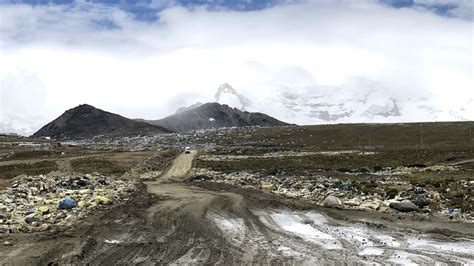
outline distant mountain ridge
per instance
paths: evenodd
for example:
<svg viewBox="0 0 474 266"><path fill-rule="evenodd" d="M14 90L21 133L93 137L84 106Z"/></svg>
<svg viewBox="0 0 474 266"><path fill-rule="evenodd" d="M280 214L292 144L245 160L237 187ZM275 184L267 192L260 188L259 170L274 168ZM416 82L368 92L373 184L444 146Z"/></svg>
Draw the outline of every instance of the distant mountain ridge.
<svg viewBox="0 0 474 266"><path fill-rule="evenodd" d="M219 86L214 101L247 111L262 112L275 118L299 124L344 123L374 123L428 121L466 121L474 119L474 98L469 97L457 105L448 109L425 95L411 96L394 92L376 83L363 80L358 80L341 87L332 87L326 86L293 88L285 86L277 86L266 94L255 94L249 89L246 94L239 93L238 90L225 83Z"/></svg>
<svg viewBox="0 0 474 266"><path fill-rule="evenodd" d="M150 121L140 120L151 124L161 126L177 132L184 132L188 131L213 128L228 127L261 126L286 126L290 124L281 121L262 113L253 113L244 111L225 105L214 102L200 105L182 112L178 112L172 115L162 119Z"/></svg>
<svg viewBox="0 0 474 266"><path fill-rule="evenodd" d="M83 104L67 111L51 122L44 126L33 135L33 137L51 137L57 139L72 139L87 138L99 135L122 136L129 136L171 132L170 130L156 125L151 125L147 123L132 120L113 113L107 112L87 104Z"/></svg>

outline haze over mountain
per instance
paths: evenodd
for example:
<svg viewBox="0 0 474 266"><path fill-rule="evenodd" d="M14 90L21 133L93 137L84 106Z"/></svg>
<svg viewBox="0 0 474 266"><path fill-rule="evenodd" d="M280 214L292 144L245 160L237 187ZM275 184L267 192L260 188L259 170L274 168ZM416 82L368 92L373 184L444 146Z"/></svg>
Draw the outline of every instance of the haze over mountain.
<svg viewBox="0 0 474 266"><path fill-rule="evenodd" d="M353 89L348 85L344 93L333 93L342 89L333 87L311 88L297 90L281 89L274 89L271 94L266 94L262 97L244 94L225 82L217 90L213 101L243 110L264 113L281 120L301 124L344 123L379 122L377 123L404 121L436 121L457 120L462 121L471 120L474 116L474 99L467 99L456 107L447 110L431 99L421 96L416 97L399 94L391 93L382 87L378 87L374 84L366 83L364 89L360 89L360 85ZM198 102L192 105L193 108L203 103ZM186 106L179 109L186 110ZM200 100L206 97L196 98Z"/></svg>
<svg viewBox="0 0 474 266"><path fill-rule="evenodd" d="M290 124L281 121L262 113L253 113L239 110L239 109L230 107L227 105L214 102L200 105L195 105L191 108L186 108L186 110L172 115L162 119L151 121L145 121L151 124L161 126L177 132L184 132L194 130L214 128L227 127L261 126L271 127L272 126L285 126Z"/></svg>
<svg viewBox="0 0 474 266"><path fill-rule="evenodd" d="M75 139L92 137L98 135L121 136L129 136L153 134L159 133L170 132L168 129L158 126L132 120L113 113L107 112L86 104L82 104L67 111L53 121L49 123L32 135L35 137L51 137L57 139Z"/></svg>
<svg viewBox="0 0 474 266"><path fill-rule="evenodd" d="M247 111L264 113L283 121L300 124L312 124L350 122L397 122L474 120L474 84L472 48L473 0L298 0L224 1L220 0L134 1L66 1L0 0L0 132L33 133L65 109L86 102L126 116L151 120L166 116L175 111L176 107L216 101ZM216 87L225 82L229 83L216 93Z"/></svg>

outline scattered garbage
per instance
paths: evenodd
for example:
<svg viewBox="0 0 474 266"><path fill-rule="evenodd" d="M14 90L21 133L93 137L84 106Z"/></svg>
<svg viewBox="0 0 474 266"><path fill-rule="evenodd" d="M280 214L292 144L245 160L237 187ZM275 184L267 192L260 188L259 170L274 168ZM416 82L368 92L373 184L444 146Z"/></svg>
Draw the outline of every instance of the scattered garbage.
<svg viewBox="0 0 474 266"><path fill-rule="evenodd" d="M350 188L348 183L343 182L336 187L340 190L349 190Z"/></svg>
<svg viewBox="0 0 474 266"><path fill-rule="evenodd" d="M77 205L76 201L70 198L64 198L58 203L58 207L61 209L71 209L77 206Z"/></svg>
<svg viewBox="0 0 474 266"><path fill-rule="evenodd" d="M259 172L244 171L234 172L224 172L214 171L204 168L194 168L190 174L189 182L204 181L228 184L237 187L267 190L273 193L290 198L305 200L315 204L329 207L382 212L392 212L411 213L415 212L426 213L435 213L432 211L440 211L448 200L438 192L426 187L421 187L413 185L397 176L388 175L384 176L377 176L376 184L363 180L359 181L355 180L349 181L317 174L298 172L297 176L290 173L276 173L272 175L266 175ZM464 220L473 220L468 212L463 214ZM468 185L468 181L461 180L459 183Z"/></svg>
<svg viewBox="0 0 474 266"><path fill-rule="evenodd" d="M99 195L95 197L95 200L99 203L104 205L108 205L112 203L110 199L104 196Z"/></svg>
<svg viewBox="0 0 474 266"><path fill-rule="evenodd" d="M448 208L448 212L450 219L454 220L455 221L459 221L463 219L462 211L458 208Z"/></svg>
<svg viewBox="0 0 474 266"><path fill-rule="evenodd" d="M100 174L63 176L62 174L52 174L50 175L25 176L20 177L9 187L0 191L0 233L33 232L48 230L53 226L69 226L90 214L99 206L108 205L128 199L128 194L136 190L136 182L108 178Z"/></svg>
<svg viewBox="0 0 474 266"><path fill-rule="evenodd" d="M274 188L272 183L263 181L261 183L261 188L265 190L273 190Z"/></svg>

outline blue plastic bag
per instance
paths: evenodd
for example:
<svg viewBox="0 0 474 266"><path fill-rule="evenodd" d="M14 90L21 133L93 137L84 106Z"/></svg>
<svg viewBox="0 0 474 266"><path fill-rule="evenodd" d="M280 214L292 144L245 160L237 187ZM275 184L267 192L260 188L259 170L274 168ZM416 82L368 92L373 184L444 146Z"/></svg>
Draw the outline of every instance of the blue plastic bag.
<svg viewBox="0 0 474 266"><path fill-rule="evenodd" d="M70 198L64 198L59 202L58 207L61 209L71 209L77 206L77 205L76 201Z"/></svg>

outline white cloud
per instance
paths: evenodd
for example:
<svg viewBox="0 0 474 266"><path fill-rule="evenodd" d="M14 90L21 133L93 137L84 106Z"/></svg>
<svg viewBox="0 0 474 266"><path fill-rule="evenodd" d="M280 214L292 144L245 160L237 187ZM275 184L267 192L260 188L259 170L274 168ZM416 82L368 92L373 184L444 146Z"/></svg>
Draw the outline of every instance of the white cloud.
<svg viewBox="0 0 474 266"><path fill-rule="evenodd" d="M2 92L0 122L31 132L77 104L86 103L130 117L154 119L170 114L178 107L197 101L211 100L219 84L227 82L247 97L262 101L281 89L303 92L331 87L339 93L350 95L358 90L365 91L367 82L359 82L354 80L365 80L372 84L379 84L388 94L404 98L426 97L439 108L447 111L466 99L473 98L472 22L454 18L441 17L422 10L389 8L370 1L349 2L310 1L306 4L278 6L260 11L242 12L225 10L211 11L201 8L191 10L177 6L163 10L157 22L138 22L129 14L116 8L86 3L69 6L46 6L0 5L0 82ZM120 28L110 30L102 29L96 21L106 21Z"/></svg>

